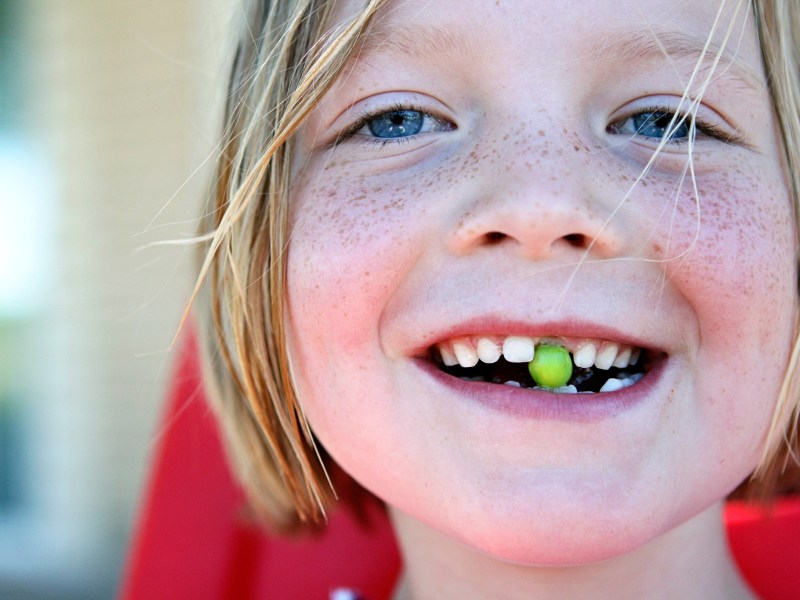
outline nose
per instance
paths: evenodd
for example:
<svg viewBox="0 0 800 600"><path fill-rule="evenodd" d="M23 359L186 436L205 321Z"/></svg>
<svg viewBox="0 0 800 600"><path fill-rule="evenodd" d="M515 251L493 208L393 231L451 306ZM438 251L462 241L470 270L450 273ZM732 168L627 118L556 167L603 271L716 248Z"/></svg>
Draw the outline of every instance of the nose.
<svg viewBox="0 0 800 600"><path fill-rule="evenodd" d="M597 177L585 160L575 169L563 164L533 165L522 157L508 162L506 169L487 168L478 178L479 182L460 204L458 217L450 239L451 250L457 254L469 254L487 247L502 245L532 260L541 260L571 257L612 258L622 253L625 235L625 229L619 210L625 193L617 189L612 192L604 183L592 179Z"/></svg>

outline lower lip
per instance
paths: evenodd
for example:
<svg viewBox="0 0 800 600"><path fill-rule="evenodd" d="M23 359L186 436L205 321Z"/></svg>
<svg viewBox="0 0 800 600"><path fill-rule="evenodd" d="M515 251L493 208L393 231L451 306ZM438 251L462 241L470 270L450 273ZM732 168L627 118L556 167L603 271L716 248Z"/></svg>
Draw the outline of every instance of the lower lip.
<svg viewBox="0 0 800 600"><path fill-rule="evenodd" d="M656 395L655 390L667 367L668 358L657 361L640 381L628 387L612 392L603 392L591 394L573 394L549 392L484 382L471 382L446 374L430 361L421 358L415 360L415 364L439 385L467 401L479 403L493 410L508 414L517 418L577 422L597 422L617 417L645 403Z"/></svg>

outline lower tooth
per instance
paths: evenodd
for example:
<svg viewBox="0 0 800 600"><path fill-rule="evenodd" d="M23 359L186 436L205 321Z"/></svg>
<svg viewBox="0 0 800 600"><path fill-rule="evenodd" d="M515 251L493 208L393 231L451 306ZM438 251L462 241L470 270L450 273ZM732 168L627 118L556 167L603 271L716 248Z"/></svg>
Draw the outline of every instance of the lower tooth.
<svg viewBox="0 0 800 600"><path fill-rule="evenodd" d="M619 379L613 378L609 378L598 391L603 392L613 392L626 387L625 383Z"/></svg>
<svg viewBox="0 0 800 600"><path fill-rule="evenodd" d="M506 385L514 387L521 387L521 384L518 382L511 380L504 382L504 385Z"/></svg>
<svg viewBox="0 0 800 600"><path fill-rule="evenodd" d="M557 393L562 393L573 394L577 393L577 389L576 386L572 385L567 385L551 390Z"/></svg>

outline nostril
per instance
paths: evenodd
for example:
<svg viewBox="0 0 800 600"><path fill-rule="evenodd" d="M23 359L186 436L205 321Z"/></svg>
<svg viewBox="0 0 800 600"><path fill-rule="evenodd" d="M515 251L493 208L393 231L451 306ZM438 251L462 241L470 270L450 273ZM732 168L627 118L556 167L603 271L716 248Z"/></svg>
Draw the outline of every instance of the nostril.
<svg viewBox="0 0 800 600"><path fill-rule="evenodd" d="M568 242L571 246L576 247L582 248L586 247L587 243L587 238L584 234L574 233L563 236L563 239Z"/></svg>
<svg viewBox="0 0 800 600"><path fill-rule="evenodd" d="M497 243L501 241L507 237L503 232L493 231L486 234L486 240L491 244Z"/></svg>

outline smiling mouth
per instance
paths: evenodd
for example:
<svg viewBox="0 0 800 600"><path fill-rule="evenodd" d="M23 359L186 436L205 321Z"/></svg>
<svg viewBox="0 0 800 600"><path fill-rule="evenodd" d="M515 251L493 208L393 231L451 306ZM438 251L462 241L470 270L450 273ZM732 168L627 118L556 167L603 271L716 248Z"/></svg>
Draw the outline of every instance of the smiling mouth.
<svg viewBox="0 0 800 600"><path fill-rule="evenodd" d="M463 336L438 343L430 349L430 356L441 371L465 381L491 383L565 394L609 393L633 386L642 379L657 361L665 358L664 354L638 347L607 340L555 337L541 337L482 335L478 336ZM564 385L554 388L537 385L529 371L528 365L533 360L536 350L543 345L559 346L568 351L572 364L572 374Z"/></svg>

